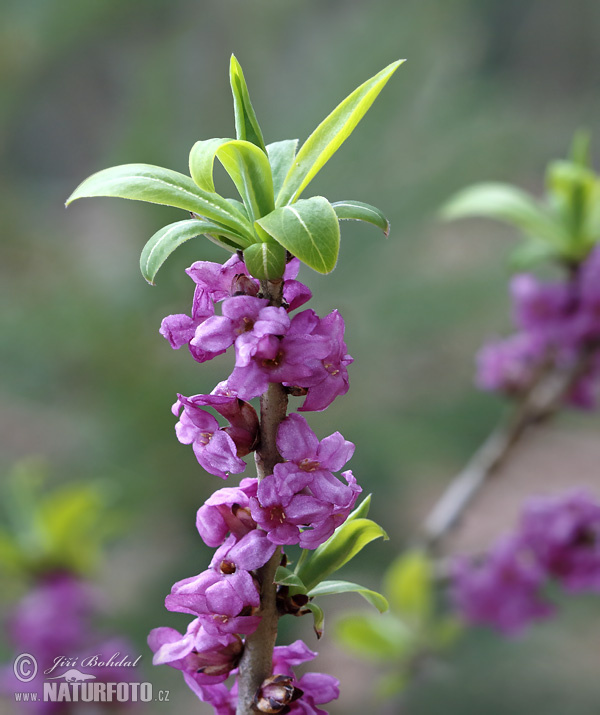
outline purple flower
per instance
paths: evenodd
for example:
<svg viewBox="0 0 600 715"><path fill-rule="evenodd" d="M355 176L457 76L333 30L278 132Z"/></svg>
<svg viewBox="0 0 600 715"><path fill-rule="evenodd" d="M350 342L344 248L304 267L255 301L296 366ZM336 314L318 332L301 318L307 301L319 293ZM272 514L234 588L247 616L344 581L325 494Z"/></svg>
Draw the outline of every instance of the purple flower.
<svg viewBox="0 0 600 715"><path fill-rule="evenodd" d="M518 537L507 537L496 544L483 562L475 563L466 559L459 559L454 566L452 590L453 599L463 618L469 623L492 626L509 635L516 635L532 622L549 617L553 611L552 607L541 598L541 591L546 579L546 573L523 543Z"/></svg>
<svg viewBox="0 0 600 715"><path fill-rule="evenodd" d="M250 499L251 513L256 522L267 532L269 540L276 544L299 544L301 527L324 521L331 514L331 506L309 494L301 493L304 488L312 482L313 476L307 472L300 472L292 471L281 469L289 466L277 464L273 475L267 476L259 483L257 497Z"/></svg>
<svg viewBox="0 0 600 715"><path fill-rule="evenodd" d="M323 411L339 396L345 395L349 388L347 366L353 362L353 358L347 353L347 348L344 338L345 324L339 311L335 310L321 320L313 321L313 327L310 334L316 337L326 338L330 349L320 360L319 370L313 370L314 379L310 382L293 383L309 389L307 396L299 411ZM304 311L295 318L299 318L304 314L313 311ZM305 320L312 318L312 316L305 316Z"/></svg>
<svg viewBox="0 0 600 715"><path fill-rule="evenodd" d="M190 398L179 395L177 401L173 406L172 411L177 417L183 406L183 411L176 426L176 433L179 441L183 444L191 444L198 461L205 470L214 475L226 479L229 473L239 473L244 471L246 464L237 455L238 449L233 439L225 430L221 429L216 418L202 408L197 403L203 404L209 396L201 395ZM195 403L195 398L199 398Z"/></svg>
<svg viewBox="0 0 600 715"><path fill-rule="evenodd" d="M175 584L165 602L167 609L200 616L204 626L209 633L250 633L255 630L260 619L255 613L260 604L260 598L254 579L249 572L259 568L267 562L275 551L276 547L263 531L255 530L247 534L238 541L232 534L216 552L208 570L197 576L185 579Z"/></svg>
<svg viewBox="0 0 600 715"><path fill-rule="evenodd" d="M225 488L215 491L197 512L196 526L203 540L208 546L217 547L223 543L228 533L233 534L238 540L257 526L252 518L249 507L251 497L256 496L258 480L254 478L246 478L241 481L239 487Z"/></svg>
<svg viewBox="0 0 600 715"><path fill-rule="evenodd" d="M288 311L291 312L307 302L313 296L308 287L296 280L297 275L300 267L300 262L297 258L293 258L286 266L284 274L283 297L285 302L288 306Z"/></svg>
<svg viewBox="0 0 600 715"><path fill-rule="evenodd" d="M190 623L184 636L172 628L164 627L153 629L148 636L148 643L154 654L153 665L167 664L190 675L197 685L208 685L223 682L237 665L242 653L243 645L240 636L229 634L212 634L207 632L203 626L199 617Z"/></svg>
<svg viewBox="0 0 600 715"><path fill-rule="evenodd" d="M565 283L544 283L531 274L519 274L513 278L510 284L510 292L512 296L514 305L514 322L520 329L548 335L560 330L560 326L568 312L571 302L571 295L570 286Z"/></svg>
<svg viewBox="0 0 600 715"><path fill-rule="evenodd" d="M286 675L292 678L292 683L303 692L302 697L289 704L290 712L304 713L306 715L320 715L325 712L316 706L327 703L339 698L339 681L331 676L319 673L306 673L297 682L292 668L315 658L317 654L309 649L300 639L287 646L275 647L273 657L273 673Z"/></svg>
<svg viewBox="0 0 600 715"><path fill-rule="evenodd" d="M520 527L521 538L531 550L542 567L547 571L548 575L558 580L570 591L600 591L600 505L584 491L571 491L564 495L533 499L529 501L522 516Z"/></svg>
<svg viewBox="0 0 600 715"><path fill-rule="evenodd" d="M268 307L268 300L247 296L238 296L225 299L222 305L222 316L214 316L209 318L199 326L191 343L194 347L213 352L224 351L242 337L247 338L247 332L256 338L269 334L284 334L290 326L286 311L282 308Z"/></svg>
<svg viewBox="0 0 600 715"><path fill-rule="evenodd" d="M329 472L341 470L354 453L355 447L353 443L345 440L340 433L336 432L320 441L309 426L305 418L296 414L290 414L280 424L277 435L277 447L282 457L297 466L298 470L312 473L316 476L321 476L324 471Z"/></svg>
<svg viewBox="0 0 600 715"><path fill-rule="evenodd" d="M235 253L226 263L222 264L204 261L197 261L185 271L196 284L198 289L203 292L214 302L218 302L236 293L241 286L247 286L247 282L238 280L241 276L248 277L247 269L244 264Z"/></svg>
<svg viewBox="0 0 600 715"><path fill-rule="evenodd" d="M529 386L546 355L546 342L537 336L530 333L519 333L507 339L487 344L479 352L476 358L477 366L477 372L476 383L481 389L489 391L500 391L511 395L520 394Z"/></svg>
<svg viewBox="0 0 600 715"><path fill-rule="evenodd" d="M266 391L270 382L307 386L315 384L322 379L322 371L321 360L326 357L330 349L327 338L317 335L306 334L297 330L298 324L296 320L302 313L292 320L287 334L281 339L273 334L266 334L262 336L252 336L242 348L236 349L236 365L227 382L228 386L238 394L240 398L247 400L260 395Z"/></svg>

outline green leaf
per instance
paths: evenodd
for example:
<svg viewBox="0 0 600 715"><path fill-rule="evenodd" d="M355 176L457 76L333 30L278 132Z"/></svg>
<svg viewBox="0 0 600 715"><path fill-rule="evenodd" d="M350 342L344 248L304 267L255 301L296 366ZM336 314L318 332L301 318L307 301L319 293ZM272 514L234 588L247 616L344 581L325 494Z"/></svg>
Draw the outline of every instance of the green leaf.
<svg viewBox="0 0 600 715"><path fill-rule="evenodd" d="M286 176L292 165L296 152L298 143L298 139L292 140L285 140L269 144L266 148L272 171L275 196L279 192Z"/></svg>
<svg viewBox="0 0 600 715"><path fill-rule="evenodd" d="M143 276L149 283L154 284L155 276L164 262L175 249L185 242L195 237L205 234L210 234L214 237L221 235L230 239L233 243L233 248L245 248L249 241L232 231L228 231L217 224L199 219L191 219L173 223L164 227L154 234L143 248L140 259L140 268Z"/></svg>
<svg viewBox="0 0 600 715"><path fill-rule="evenodd" d="M442 218L450 220L476 216L491 218L509 223L529 235L548 241L556 246L565 246L566 238L563 231L529 195L515 187L505 184L489 183L476 185L465 189L457 194L446 203L441 212Z"/></svg>
<svg viewBox="0 0 600 715"><path fill-rule="evenodd" d="M368 544L378 538L388 539L386 532L374 521L362 518L344 522L328 540L314 551L311 557L300 566L297 573L308 589L312 589L328 576L338 570L355 556Z"/></svg>
<svg viewBox="0 0 600 715"><path fill-rule="evenodd" d="M284 273L286 265L286 251L282 246L274 242L260 242L252 245L244 250L244 261L249 272L252 276L261 280L275 280L282 277Z"/></svg>
<svg viewBox="0 0 600 715"><path fill-rule="evenodd" d="M230 63L230 82L233 96L236 134L238 139L250 142L265 152L265 146L262 133L255 114L249 95L247 86L241 66L233 54Z"/></svg>
<svg viewBox="0 0 600 715"><path fill-rule="evenodd" d="M333 111L314 131L301 148L285 179L276 201L277 207L294 202L318 172L350 135L372 104L394 72L405 60L401 60L391 64L361 85L336 107Z"/></svg>
<svg viewBox="0 0 600 715"><path fill-rule="evenodd" d="M409 619L420 623L428 619L432 612L433 602L433 575L431 562L421 551L410 551L396 560L387 571L384 583L384 589L389 599L392 608Z"/></svg>
<svg viewBox="0 0 600 715"><path fill-rule="evenodd" d="M556 249L551 245L546 242L533 238L528 238L514 248L510 255L510 265L512 269L517 271L528 270L537 265L546 261L554 259L559 255Z"/></svg>
<svg viewBox="0 0 600 715"><path fill-rule="evenodd" d="M313 625L317 638L319 639L322 637L324 629L324 614L322 610L318 605L313 602L308 602L303 609L312 612L314 621Z"/></svg>
<svg viewBox="0 0 600 715"><path fill-rule="evenodd" d="M273 181L269 161L266 154L249 141L233 140L222 144L216 149L216 155L232 179L242 198L249 215L256 219L271 213L274 209Z"/></svg>
<svg viewBox="0 0 600 715"><path fill-rule="evenodd" d="M263 230L291 253L307 265L320 273L330 273L336 265L339 249L340 233L338 219L331 205L325 198L316 196L306 200L302 200L293 205L277 209L256 222Z"/></svg>
<svg viewBox="0 0 600 715"><path fill-rule="evenodd" d="M294 588L299 593L306 594L306 587L300 578L292 571L285 567L279 566L275 574L274 583Z"/></svg>
<svg viewBox="0 0 600 715"><path fill-rule="evenodd" d="M254 240L253 230L247 219L226 200L217 194L210 193L198 187L191 178L177 172L160 167L143 164L129 164L106 169L92 175L79 185L67 201L67 205L79 198L103 196L122 198L172 206L203 216L245 236Z"/></svg>
<svg viewBox="0 0 600 715"><path fill-rule="evenodd" d="M372 494L368 494L363 500L360 504L354 511L350 513L346 521L348 521L359 518L366 518L369 512L372 498Z"/></svg>
<svg viewBox="0 0 600 715"><path fill-rule="evenodd" d="M204 191L215 192L213 174L215 156L219 159L233 181L244 202L244 213L255 219L274 211L274 195L271 168L267 155L253 144L247 141L228 139L212 139L196 142L192 148L189 159L190 173L196 184Z"/></svg>
<svg viewBox="0 0 600 715"><path fill-rule="evenodd" d="M362 202L346 200L346 201L334 202L332 205L339 220L356 220L370 223L379 228L383 231L385 236L388 237L390 228L390 223L380 210L368 204Z"/></svg>
<svg viewBox="0 0 600 715"><path fill-rule="evenodd" d="M367 658L379 661L388 661L400 658L406 653L411 644L411 633L400 620L390 615L384 616L376 616L364 614L346 615L334 625L334 635L343 647L362 658Z"/></svg>
<svg viewBox="0 0 600 715"><path fill-rule="evenodd" d="M218 149L221 145L234 140L225 138L214 138L212 139L197 141L193 146L190 152L189 159L189 163L190 175L198 187L208 192L215 193L213 174L214 168L214 160Z"/></svg>
<svg viewBox="0 0 600 715"><path fill-rule="evenodd" d="M389 609L389 605L386 598L381 594L355 583L344 581L333 580L329 581L324 581L320 583L308 592L308 597L315 597L327 595L332 595L341 593L354 592L358 593L382 613Z"/></svg>

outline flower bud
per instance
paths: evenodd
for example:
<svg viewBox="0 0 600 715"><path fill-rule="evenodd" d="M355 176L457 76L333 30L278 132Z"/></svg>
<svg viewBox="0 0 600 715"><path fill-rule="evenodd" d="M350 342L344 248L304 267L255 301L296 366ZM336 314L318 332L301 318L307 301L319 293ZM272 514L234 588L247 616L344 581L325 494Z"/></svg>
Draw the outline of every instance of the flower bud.
<svg viewBox="0 0 600 715"><path fill-rule="evenodd" d="M259 712L274 715L287 712L289 708L289 704L301 697L303 691L294 686L292 677L280 674L271 676L265 680L257 692L255 699L255 709Z"/></svg>

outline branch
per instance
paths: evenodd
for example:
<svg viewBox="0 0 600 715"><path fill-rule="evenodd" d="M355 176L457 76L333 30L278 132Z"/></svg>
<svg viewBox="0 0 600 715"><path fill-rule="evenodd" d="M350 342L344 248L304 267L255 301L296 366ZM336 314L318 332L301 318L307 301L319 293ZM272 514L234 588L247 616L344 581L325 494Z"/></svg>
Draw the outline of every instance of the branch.
<svg viewBox="0 0 600 715"><path fill-rule="evenodd" d="M458 522L473 499L487 482L512 453L513 449L521 440L531 426L551 419L560 409L564 400L576 382L588 368L593 354L593 348L582 352L581 356L570 369L564 370L554 367L549 370L547 366L537 375L522 401L516 408L508 422L497 427L475 453L464 468L453 480L426 520L423 529L426 549L433 551Z"/></svg>
<svg viewBox="0 0 600 715"><path fill-rule="evenodd" d="M272 665L273 651L277 635L278 615L276 604L276 587L274 583L275 572L281 561L281 552L279 547L273 556L263 567L255 572L260 585L261 606L260 611L261 621L256 631L246 637L244 652L239 665L238 684L238 702L236 715L251 715L254 711L253 703L256 692L266 678L272 674ZM255 455L258 481L273 473L274 465L282 461L277 449L276 438L279 425L286 415L288 399L286 392L281 384L271 383L268 389L260 398L260 443ZM283 281L276 282L260 282L263 296L269 298L270 305L281 306Z"/></svg>

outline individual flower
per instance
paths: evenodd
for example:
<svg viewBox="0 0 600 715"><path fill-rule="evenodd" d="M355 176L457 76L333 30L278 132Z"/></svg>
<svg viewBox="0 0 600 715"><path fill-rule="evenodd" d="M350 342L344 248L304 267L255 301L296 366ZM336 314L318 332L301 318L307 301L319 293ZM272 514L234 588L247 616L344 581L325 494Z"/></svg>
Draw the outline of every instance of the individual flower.
<svg viewBox="0 0 600 715"><path fill-rule="evenodd" d="M321 360L328 355L330 349L327 338L299 332L295 326L296 316L291 322L288 332L281 338L273 334L266 334L260 337L254 336L244 345L244 349L236 349L236 365L227 382L228 386L241 398L246 400L264 394L270 382L306 386L314 384L322 379Z"/></svg>
<svg viewBox="0 0 600 715"><path fill-rule="evenodd" d="M355 446L352 442L348 441L337 431L320 441L309 426L305 418L299 415L292 413L285 418L279 426L277 436L277 447L282 457L291 463L295 464L298 470L310 473L317 477L323 476L323 474L341 470L354 453Z"/></svg>
<svg viewBox="0 0 600 715"><path fill-rule="evenodd" d="M205 543L211 547L217 547L225 541L228 533L233 534L238 540L257 526L251 515L249 506L251 497L256 496L259 481L255 478L246 478L241 481L238 487L220 489L213 493L199 509L197 513L196 525L199 533Z"/></svg>
<svg viewBox="0 0 600 715"><path fill-rule="evenodd" d="M334 310L323 319L315 321L313 311L302 311L306 314L313 313L302 317L312 324L310 335L327 339L329 348L325 355L320 360L319 370L313 368L313 378L311 382L306 381L295 383L307 389L307 396L299 411L323 411L339 396L345 395L349 388L348 374L347 367L353 362L353 358L347 353L347 347L344 338L345 327L343 318L338 311ZM300 319L303 314L299 314L296 318ZM300 330L298 323L295 329Z"/></svg>
<svg viewBox="0 0 600 715"><path fill-rule="evenodd" d="M201 620L197 618L191 622L184 636L174 629L166 627L153 629L148 636L148 643L154 654L153 665L165 664L189 674L197 685L209 685L223 682L237 665L243 650L243 643L239 636L231 634L212 634L207 632L203 626Z"/></svg>
<svg viewBox="0 0 600 715"><path fill-rule="evenodd" d="M301 491L312 482L313 476L307 472L291 472L283 475L278 469L287 465L276 465L275 473L264 478L258 485L257 497L250 499L251 514L260 527L267 532L268 539L275 544L296 544L300 542L301 528L324 521L331 513L333 506Z"/></svg>
<svg viewBox="0 0 600 715"><path fill-rule="evenodd" d="M227 389L226 383L220 382L210 394L201 394L186 398L179 396L183 403L191 405L196 408L209 407L213 409L230 423L222 429L235 441L237 457L243 457L255 449L259 438L259 421L256 411L252 405L238 398L231 390Z"/></svg>
<svg viewBox="0 0 600 715"><path fill-rule="evenodd" d="M191 344L203 350L216 352L225 350L232 345L239 339L246 343L249 337L256 339L268 334L281 335L288 331L289 319L284 308L269 307L267 300L244 295L228 298L222 302L222 316L212 316L202 323L197 329Z"/></svg>
<svg viewBox="0 0 600 715"><path fill-rule="evenodd" d="M196 290L194 294L191 316L184 314L177 314L168 316L162 320L160 330L160 334L167 339L173 349L178 349L192 340L195 334L197 327L214 314L214 305L208 294L203 291Z"/></svg>
<svg viewBox="0 0 600 715"><path fill-rule="evenodd" d="M542 598L541 591L548 575L518 536L510 536L503 539L497 543L483 561L476 563L463 557L455 563L452 576L452 597L463 619L471 624L493 626L508 635L516 635L532 622L549 617L554 609Z"/></svg>
<svg viewBox="0 0 600 715"><path fill-rule="evenodd" d="M264 532L255 530L247 534L238 541L234 535L230 536L216 552L208 570L194 577L182 580L174 585L170 594L166 599L165 604L168 610L193 614L200 617L205 628L210 633L250 633L255 630L260 619L255 613L260 604L260 597L254 580L250 572L263 566L275 552L276 546L268 540Z"/></svg>
<svg viewBox="0 0 600 715"><path fill-rule="evenodd" d="M503 392L511 395L518 395L524 392L529 386L544 360L547 353L546 343L537 336L530 333L519 333L506 339L489 343L480 350L476 357L477 369L476 383L482 390Z"/></svg>
<svg viewBox="0 0 600 715"><path fill-rule="evenodd" d="M179 441L183 444L191 444L199 464L210 473L225 479L230 472L236 474L244 471L247 464L237 456L238 448L231 436L223 429L221 429L216 418L194 402L194 398L189 398L179 395L177 400L172 409L173 413L180 418L176 426L176 433ZM207 396L201 395L201 402Z"/></svg>
<svg viewBox="0 0 600 715"><path fill-rule="evenodd" d="M532 551L540 564L550 576L556 579L570 591L600 591L600 505L585 491L578 490L554 497L542 497L530 500L523 513L519 530L522 539Z"/></svg>

